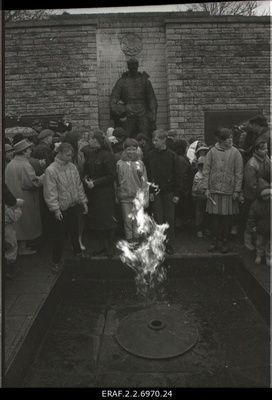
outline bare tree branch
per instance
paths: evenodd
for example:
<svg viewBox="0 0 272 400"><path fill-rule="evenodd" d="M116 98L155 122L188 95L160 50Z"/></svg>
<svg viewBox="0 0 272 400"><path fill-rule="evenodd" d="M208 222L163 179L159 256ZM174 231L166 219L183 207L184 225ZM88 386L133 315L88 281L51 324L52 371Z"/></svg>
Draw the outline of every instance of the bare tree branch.
<svg viewBox="0 0 272 400"><path fill-rule="evenodd" d="M197 3L188 5L187 9L195 11L203 11L208 12L212 15L238 15L251 16L256 14L256 10L260 5L264 3L264 1L224 1L226 2Z"/></svg>
<svg viewBox="0 0 272 400"><path fill-rule="evenodd" d="M56 9L38 9L36 10L5 10L4 12L5 18L5 22L13 22L25 20L37 20L46 19L50 17L50 15L59 14L64 10Z"/></svg>

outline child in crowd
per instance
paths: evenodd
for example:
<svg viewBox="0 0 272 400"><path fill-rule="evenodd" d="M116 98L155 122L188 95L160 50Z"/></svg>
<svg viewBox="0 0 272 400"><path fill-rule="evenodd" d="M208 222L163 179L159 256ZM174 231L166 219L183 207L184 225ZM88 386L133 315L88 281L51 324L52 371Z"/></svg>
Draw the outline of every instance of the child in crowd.
<svg viewBox="0 0 272 400"><path fill-rule="evenodd" d="M269 183L271 178L271 161L267 154L268 152L268 144L264 141L258 141L253 147L253 155L246 164L244 168L243 192L245 201L244 200L243 214L244 244L247 249L251 251L255 251L255 247L253 243L252 232L250 232L248 227L247 222L249 211L251 205L257 197L257 192L258 182L260 178L264 180Z"/></svg>
<svg viewBox="0 0 272 400"><path fill-rule="evenodd" d="M21 218L22 214L22 209L20 208L24 205L24 200L18 198L10 201L6 197L5 202L5 261L5 274L7 278L13 278L13 265L17 259L18 251L17 235L16 233L15 222Z"/></svg>
<svg viewBox="0 0 272 400"><path fill-rule="evenodd" d="M149 202L149 194L146 169L144 164L139 155L138 148L138 143L136 139L131 138L127 138L124 143L124 150L122 153L121 158L117 163L117 199L121 204L122 213L123 217L124 229L126 240L130 242L134 241L138 241L140 236L137 227L136 220L131 219L131 215L134 205L133 201L139 189L144 191L146 200L145 207L147 207Z"/></svg>
<svg viewBox="0 0 272 400"><path fill-rule="evenodd" d="M221 253L225 253L229 252L229 247L228 243L230 234L233 215L239 213L239 200L242 191L243 171L243 162L241 154L238 149L233 146L232 141L232 131L227 128L221 127L216 129L215 133L217 140L215 146L210 149L205 157L205 162L203 168L203 185L206 191L207 205L206 210L209 215L209 219L212 232L213 241L207 251L215 251L218 247L220 238L222 241Z"/></svg>
<svg viewBox="0 0 272 400"><path fill-rule="evenodd" d="M153 146L151 141L149 137L142 133L139 133L136 137L136 139L141 150L142 150L143 156L144 157L147 153L153 149Z"/></svg>
<svg viewBox="0 0 272 400"><path fill-rule="evenodd" d="M192 219L193 221L195 214L194 205L192 200L192 190L193 178L194 176L192 166L190 162L188 157L186 156L186 152L188 145L187 140L179 139L174 142L173 150L178 156L179 167L181 175L180 179L181 179L180 183L181 185L180 200L175 206L175 222L176 228L183 229L187 229L189 226Z"/></svg>
<svg viewBox="0 0 272 400"><path fill-rule="evenodd" d="M197 147L196 145L195 155L191 163L194 173L197 173L198 169L198 158L201 157L205 157L208 151L209 151L209 147L204 143L198 142Z"/></svg>
<svg viewBox="0 0 272 400"><path fill-rule="evenodd" d="M192 195L195 201L195 221L197 232L197 237L202 238L204 237L203 232L207 233L206 225L206 221L207 217L206 210L207 199L205 195L205 190L203 180L203 168L205 157L201 156L197 159L198 167L198 171L194 177L192 189Z"/></svg>
<svg viewBox="0 0 272 400"><path fill-rule="evenodd" d="M174 254L175 250L173 246L175 238L175 206L179 201L179 197L182 190L182 176L179 158L175 152L167 148L166 143L167 133L164 129L154 130L152 134L153 138L154 150L149 151L143 160L145 164L149 181L157 186L156 193L154 187L150 191L149 199L151 203L151 211L153 214L155 222L158 224L168 223L169 227L166 232L167 238L166 249L166 253L170 255Z"/></svg>
<svg viewBox="0 0 272 400"><path fill-rule="evenodd" d="M270 208L271 196L272 192L269 184L264 180L260 178L258 185L258 197L252 204L249 211L248 222L249 228L251 232L256 232L257 237L256 240L256 256L255 263L260 265L264 256L266 259L266 266L271 267L270 229L271 215Z"/></svg>

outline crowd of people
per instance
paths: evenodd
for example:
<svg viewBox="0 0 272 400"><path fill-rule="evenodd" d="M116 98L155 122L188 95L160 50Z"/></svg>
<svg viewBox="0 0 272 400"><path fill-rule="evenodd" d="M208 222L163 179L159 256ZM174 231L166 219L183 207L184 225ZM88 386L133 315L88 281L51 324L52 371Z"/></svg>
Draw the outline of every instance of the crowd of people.
<svg viewBox="0 0 272 400"><path fill-rule="evenodd" d="M155 129L149 136L142 132L132 136L122 127L108 128L107 132L92 130L83 141L80 133L74 130L71 124L60 124L52 128L43 129L40 123L35 137L26 139L22 134L15 135L12 140L5 138L5 183L4 192L5 214L5 273L8 278L13 277L13 266L18 256L30 256L36 253L36 244L48 235L52 240L52 272L57 273L63 269L63 250L65 240L68 236L75 258L85 258L104 253L110 258L114 256L116 239L120 236L135 245L142 240L132 215L134 199L139 189L144 192L144 211L151 215L157 224L168 223L165 252L170 255L175 253L175 236L177 231L194 227L196 238L208 238L210 242L207 249L210 253L219 249L223 254L230 251L229 243L231 235L242 233L247 249L255 252L255 263L271 266L270 235L270 206L271 194L270 175L271 167L270 144L270 131L266 120L262 115L251 119L248 127L218 127L215 131L215 145L209 146L197 139L182 140L175 130ZM97 247L87 250L83 244L84 232L95 232Z"/></svg>

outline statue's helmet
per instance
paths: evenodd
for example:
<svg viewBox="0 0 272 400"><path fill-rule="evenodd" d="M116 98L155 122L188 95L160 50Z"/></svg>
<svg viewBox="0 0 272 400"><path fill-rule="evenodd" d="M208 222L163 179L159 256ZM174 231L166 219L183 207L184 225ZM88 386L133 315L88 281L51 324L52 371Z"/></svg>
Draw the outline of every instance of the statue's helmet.
<svg viewBox="0 0 272 400"><path fill-rule="evenodd" d="M127 61L127 65L129 66L132 65L139 65L139 63L137 59L135 58L131 58Z"/></svg>

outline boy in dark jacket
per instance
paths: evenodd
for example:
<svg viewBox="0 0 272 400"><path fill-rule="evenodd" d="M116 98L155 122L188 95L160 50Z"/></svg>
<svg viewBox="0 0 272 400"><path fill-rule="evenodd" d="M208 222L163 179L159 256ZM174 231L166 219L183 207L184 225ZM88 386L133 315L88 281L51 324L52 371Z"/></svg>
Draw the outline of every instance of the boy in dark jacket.
<svg viewBox="0 0 272 400"><path fill-rule="evenodd" d="M150 187L150 200L155 221L158 224L168 223L170 227L166 230L168 241L166 247L166 251L169 255L174 253L173 243L175 235L174 231L175 227L175 206L179 201L181 190L181 173L179 160L177 154L167 148L166 143L167 133L162 129L153 131L153 142L155 149L147 153L143 160L146 166L148 179L152 184L157 185L159 191L154 191L154 188Z"/></svg>
<svg viewBox="0 0 272 400"><path fill-rule="evenodd" d="M256 200L252 204L250 208L248 219L248 224L251 232L256 232L257 236L256 243L256 255L255 264L261 264L262 259L265 255L266 261L267 266L271 267L271 260L270 237L270 219L271 215L270 208L271 196L272 192L270 186L267 182L260 178L258 185L258 192L259 194Z"/></svg>

